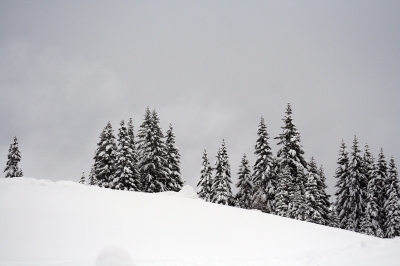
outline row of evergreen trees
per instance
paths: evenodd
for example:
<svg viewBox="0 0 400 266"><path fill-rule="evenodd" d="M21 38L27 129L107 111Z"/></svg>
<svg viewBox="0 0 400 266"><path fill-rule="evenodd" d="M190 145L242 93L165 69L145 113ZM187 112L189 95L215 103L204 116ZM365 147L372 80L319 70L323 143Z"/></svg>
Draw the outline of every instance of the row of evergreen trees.
<svg viewBox="0 0 400 266"><path fill-rule="evenodd" d="M246 155L244 155L238 173L237 194L233 195L231 191L231 175L225 141L223 141L217 155L214 167L211 166L206 149L203 153L203 160L200 179L197 185L199 197L206 201L248 209L258 209L264 212L286 217L349 230L379 237L392 237L400 235L400 210L398 176L393 157L387 169L382 150L376 165L367 145L364 157L360 157L357 140L354 140L353 151L349 159L343 142L338 162L339 166L336 173L338 191L336 203L331 204L325 190L327 186L323 168L319 168L314 158L307 162L304 157L304 151L300 142L300 134L292 120L292 107L288 103L284 120L283 132L276 137L280 147L275 158L269 144L269 137L263 117L258 127L258 137L255 147L256 160L251 171Z"/></svg>
<svg viewBox="0 0 400 266"><path fill-rule="evenodd" d="M152 113L148 107L145 113L144 120L139 129L137 135L138 141L135 140L133 123L131 118L127 124L122 120L120 124L117 141L116 141L110 121L105 127L100 135L100 140L97 145L94 158L94 162L89 175L89 184L112 189L149 192L175 191L179 191L184 183L180 173L180 156L178 148L175 145L175 137L171 123L164 137L157 112L153 109ZM80 183L85 183L83 173Z"/></svg>

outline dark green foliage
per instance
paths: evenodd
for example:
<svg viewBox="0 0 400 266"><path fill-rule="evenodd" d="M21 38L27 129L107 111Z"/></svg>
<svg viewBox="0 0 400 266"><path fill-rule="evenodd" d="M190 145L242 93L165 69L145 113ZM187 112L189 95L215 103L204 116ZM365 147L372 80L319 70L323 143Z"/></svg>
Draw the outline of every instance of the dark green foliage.
<svg viewBox="0 0 400 266"><path fill-rule="evenodd" d="M197 185L197 193L199 197L206 201L211 201L212 193L212 168L210 164L206 150L204 148L202 160L203 159L201 170L201 174L200 179Z"/></svg>
<svg viewBox="0 0 400 266"><path fill-rule="evenodd" d="M218 152L217 157L217 161L216 159L214 170L215 168L215 174L212 180L213 184L212 185L212 193L211 200L212 202L224 205L230 205L232 201L232 194L230 184L232 183L231 178L230 166L228 160L228 156L225 142L223 139L222 145Z"/></svg>
<svg viewBox="0 0 400 266"><path fill-rule="evenodd" d="M256 142L255 149L256 160L253 169L252 181L254 185L253 194L253 200L252 207L260 210L267 213L274 213L275 209L275 203L274 205L276 185L274 177L275 177L272 173L272 169L273 155L270 146L268 142L269 137L265 123L262 117L258 127L258 138Z"/></svg>
<svg viewBox="0 0 400 266"><path fill-rule="evenodd" d="M252 205L252 196L253 186L252 182L251 173L248 160L247 159L246 154L244 154L239 168L238 177L238 182L236 186L239 190L236 195L235 198L235 206L246 209L250 209Z"/></svg>
<svg viewBox="0 0 400 266"><path fill-rule="evenodd" d="M166 142L167 156L167 160L169 171L168 179L167 184L168 187L167 190L177 191L181 191L180 190L185 182L182 178L181 176L180 169L180 157L179 150L175 145L175 136L174 134L172 125L170 123L168 131L166 133Z"/></svg>
<svg viewBox="0 0 400 266"><path fill-rule="evenodd" d="M98 147L95 153L94 173L97 186L108 188L112 185L112 180L115 174L116 156L117 151L117 147L115 141L115 136L114 138L112 127L109 121L107 125L103 130L100 136L100 140L97 145Z"/></svg>
<svg viewBox="0 0 400 266"><path fill-rule="evenodd" d="M14 136L14 140L13 144L10 145L8 156L8 160L5 167L4 172L6 173L5 177L7 178L18 177L22 177L23 175L22 169L20 169L18 165L21 159L21 155L20 154L18 141L16 136Z"/></svg>

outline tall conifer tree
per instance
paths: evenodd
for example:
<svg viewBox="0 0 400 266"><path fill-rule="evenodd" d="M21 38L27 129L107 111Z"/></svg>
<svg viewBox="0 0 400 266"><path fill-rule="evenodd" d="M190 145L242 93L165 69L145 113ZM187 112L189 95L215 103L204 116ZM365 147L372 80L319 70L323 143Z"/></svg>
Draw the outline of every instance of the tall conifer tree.
<svg viewBox="0 0 400 266"><path fill-rule="evenodd" d="M138 152L137 150L134 132L134 127L132 122L132 118L130 118L128 123L127 126L127 132L129 140L129 150L128 148L131 158L131 167L134 184L133 183L132 188L136 188L137 191L142 191L141 177L140 174L138 166L139 158Z"/></svg>
<svg viewBox="0 0 400 266"><path fill-rule="evenodd" d="M337 180L336 186L337 190L335 194L337 196L334 208L337 212L338 224L339 228L345 229L348 222L348 214L349 212L347 204L346 206L346 201L348 197L349 193L348 187L349 187L348 180L349 182L349 160L348 153L346 149L347 148L343 140L342 141L338 160L337 162L338 166L335 172L335 177Z"/></svg>
<svg viewBox="0 0 400 266"><path fill-rule="evenodd" d="M272 169L273 155L268 141L269 137L265 123L262 116L258 128L258 138L256 142L255 149L256 161L253 167L252 181L254 185L253 194L253 200L252 207L267 213L274 213L275 209L275 204L274 204L276 189L276 180L274 179L274 175L272 175Z"/></svg>
<svg viewBox="0 0 400 266"><path fill-rule="evenodd" d="M147 107L144 120L138 132L139 141L138 142L140 162L139 163L139 169L141 176L143 191L148 192L159 192L166 191L168 188L167 184L169 172L167 161L166 148L163 139L163 134L159 125L159 119L155 109L152 113Z"/></svg>
<svg viewBox="0 0 400 266"><path fill-rule="evenodd" d="M135 161L133 156L134 154L131 148L131 138L128 133L128 130L123 119L120 124L118 136L118 149L116 161L116 168L112 186L112 188L120 190L124 190L139 191L140 187L139 177Z"/></svg>
<svg viewBox="0 0 400 266"><path fill-rule="evenodd" d="M22 169L18 166L19 163L21 159L21 155L20 154L18 141L16 136L14 136L14 141L10 146L8 156L8 160L5 167L4 172L6 173L5 177L7 178L18 177L22 177L23 175Z"/></svg>
<svg viewBox="0 0 400 266"><path fill-rule="evenodd" d="M168 131L166 133L166 142L167 156L167 160L169 171L168 182L169 186L168 190L176 191L180 191L182 187L185 182L181 176L180 169L180 157L179 150L175 145L175 133L174 135L172 124L170 124L169 127Z"/></svg>
<svg viewBox="0 0 400 266"><path fill-rule="evenodd" d="M202 160L203 159L201 170L201 175L199 181L197 185L197 195L201 198L206 201L211 201L212 191L212 168L210 164L206 149L205 150L204 148Z"/></svg>
<svg viewBox="0 0 400 266"><path fill-rule="evenodd" d="M232 183L231 179L230 164L229 164L227 151L225 141L223 140L222 144L218 152L217 157L215 164L215 174L213 178L212 191L212 196L211 201L215 203L224 205L228 205L232 204L232 195L231 188L230 184Z"/></svg>
<svg viewBox="0 0 400 266"><path fill-rule="evenodd" d="M282 169L287 166L290 172L291 177L293 181L295 191L293 192L294 200L289 208L289 212L291 216L296 217L296 219L301 219L305 216L304 212L305 200L304 196L305 190L304 190L306 179L304 171L307 167L307 163L304 157L304 151L300 142L300 134L296 126L293 122L292 115L292 109L290 103L288 103L284 119L283 118L284 124L282 133L274 139L278 139L278 145L282 145L278 151L277 155L281 170Z"/></svg>
<svg viewBox="0 0 400 266"><path fill-rule="evenodd" d="M250 209L252 205L252 195L253 187L250 168L249 166L249 162L247 159L246 154L244 154L239 168L238 177L238 182L236 186L239 190L236 195L235 198L235 206L246 209Z"/></svg>
<svg viewBox="0 0 400 266"><path fill-rule="evenodd" d="M385 214L383 210L384 209L384 205L388 195L385 192L385 183L387 179L388 175L388 168L383 149L381 149L377 160L375 182L375 194L374 196L378 205L379 219L380 224L382 228L385 222Z"/></svg>
<svg viewBox="0 0 400 266"><path fill-rule="evenodd" d="M363 173L363 159L360 155L360 152L356 135L353 142L351 157L350 158L348 172L347 190L347 194L343 205L346 212L347 218L347 222L344 226L344 229L357 232L360 230L360 222L364 214L364 206L365 192L363 189L365 186L365 177Z"/></svg>
<svg viewBox="0 0 400 266"><path fill-rule="evenodd" d="M400 235L400 205L399 186L398 173L393 157L391 157L389 164L388 175L387 179L385 183L385 189L386 199L384 205L385 222L384 225L385 237L389 238L393 238Z"/></svg>
<svg viewBox="0 0 400 266"><path fill-rule="evenodd" d="M113 135L113 131L110 121L103 130L100 136L100 140L97 145L99 145L95 153L94 161L94 172L97 186L108 188L112 185L112 180L115 174L116 156L117 151L117 147L115 141L115 136Z"/></svg>

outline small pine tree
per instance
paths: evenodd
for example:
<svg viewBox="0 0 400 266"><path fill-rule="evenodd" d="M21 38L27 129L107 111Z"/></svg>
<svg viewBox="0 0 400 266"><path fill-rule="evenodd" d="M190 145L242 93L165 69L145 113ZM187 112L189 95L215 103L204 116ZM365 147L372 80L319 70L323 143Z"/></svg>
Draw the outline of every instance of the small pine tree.
<svg viewBox="0 0 400 266"><path fill-rule="evenodd" d="M252 197L253 199L252 207L260 210L267 213L275 213L275 203L274 205L276 185L275 182L274 175L272 175L272 169L273 155L268 141L269 137L265 123L262 117L258 127L258 138L256 142L255 149L256 161L253 167L252 181L254 185L253 193L254 193Z"/></svg>
<svg viewBox="0 0 400 266"><path fill-rule="evenodd" d="M203 159L201 170L201 174L200 179L197 185L197 195L201 198L206 201L211 201L212 191L212 168L210 164L206 150L204 148L202 160Z"/></svg>
<svg viewBox="0 0 400 266"><path fill-rule="evenodd" d="M117 146L115 142L115 138L113 134L113 130L110 121L107 125L103 130L100 136L100 140L97 145L99 145L95 153L94 161L95 159L94 167L94 171L96 183L98 186L108 188L112 185L112 181L115 174L116 156L117 150Z"/></svg>
<svg viewBox="0 0 400 266"><path fill-rule="evenodd" d="M168 183L168 190L176 191L180 191L182 187L185 182L181 176L179 163L180 165L180 157L179 150L175 145L175 133L174 135L172 124L170 124L169 127L168 131L166 133L166 141L167 157L167 161L169 170Z"/></svg>
<svg viewBox="0 0 400 266"><path fill-rule="evenodd" d="M236 186L239 190L236 195L235 198L235 206L240 207L238 208L250 209L252 205L252 192L253 188L251 174L249 166L249 162L246 157L246 154L244 154L239 169L238 176L238 180L239 180Z"/></svg>
<svg viewBox="0 0 400 266"><path fill-rule="evenodd" d="M393 157L391 157L389 164L388 175L387 179L385 183L385 188L386 200L384 204L384 209L383 209L385 216L385 221L384 225L385 237L389 238L393 238L400 235L400 205L399 186L398 173Z"/></svg>
<svg viewBox="0 0 400 266"><path fill-rule="evenodd" d="M231 178L230 165L228 161L228 156L225 142L223 139L222 145L218 152L217 157L217 161L216 159L214 170L215 168L215 174L213 178L211 202L224 205L230 205L232 201L232 194L230 184L232 183Z"/></svg>
<svg viewBox="0 0 400 266"><path fill-rule="evenodd" d="M5 178L11 177L9 178L16 177L22 177L23 175L22 169L20 169L18 165L21 159L21 155L20 154L18 141L16 136L14 136L14 143L10 145L8 156L8 160L4 171L6 173Z"/></svg>
<svg viewBox="0 0 400 266"><path fill-rule="evenodd" d="M326 178L324 172L323 166L321 165L318 171L317 187L320 194L320 208L321 206L320 212L326 223L325 224L329 226L334 227L336 226L336 222L334 221L335 217L332 216L332 212L330 211L331 203L329 199L330 197L331 196L326 193L327 184L326 186Z"/></svg>
<svg viewBox="0 0 400 266"><path fill-rule="evenodd" d="M88 179L89 185L93 186L97 185L97 182L94 170L94 166L92 166L89 174Z"/></svg>
<svg viewBox="0 0 400 266"><path fill-rule="evenodd" d="M79 182L81 184L85 184L85 174L86 173L82 172L81 178Z"/></svg>

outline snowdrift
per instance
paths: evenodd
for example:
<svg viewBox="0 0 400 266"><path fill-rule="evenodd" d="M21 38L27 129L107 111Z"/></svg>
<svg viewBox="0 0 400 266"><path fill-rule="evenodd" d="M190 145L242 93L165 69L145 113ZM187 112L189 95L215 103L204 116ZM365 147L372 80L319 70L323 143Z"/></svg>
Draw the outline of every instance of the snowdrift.
<svg viewBox="0 0 400 266"><path fill-rule="evenodd" d="M392 239L380 239L343 230L313 224L262 213L258 211L241 209L204 202L196 197L190 186L178 193L173 192L152 194L113 190L83 185L69 181L54 182L29 178L17 178L7 179L1 178L0 183L0 265L90 265L94 266L143 265L197 265L232 265L375 265L400 265L400 238Z"/></svg>

